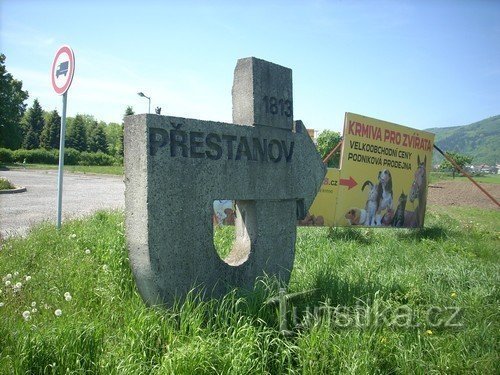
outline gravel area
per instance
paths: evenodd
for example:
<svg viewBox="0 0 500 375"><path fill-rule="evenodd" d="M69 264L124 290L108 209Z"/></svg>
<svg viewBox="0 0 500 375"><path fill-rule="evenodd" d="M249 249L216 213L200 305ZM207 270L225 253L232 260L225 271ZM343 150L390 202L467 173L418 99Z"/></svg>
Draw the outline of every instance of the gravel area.
<svg viewBox="0 0 500 375"><path fill-rule="evenodd" d="M46 220L55 223L57 218L57 171L23 170L0 171L0 177L5 177L16 186L26 186L26 192L14 194L0 194L0 236L5 237L13 235L26 235L32 226ZM62 214L63 220L85 216L101 209L124 209L124 185L122 176L96 175L65 173L63 181L63 191Z"/></svg>

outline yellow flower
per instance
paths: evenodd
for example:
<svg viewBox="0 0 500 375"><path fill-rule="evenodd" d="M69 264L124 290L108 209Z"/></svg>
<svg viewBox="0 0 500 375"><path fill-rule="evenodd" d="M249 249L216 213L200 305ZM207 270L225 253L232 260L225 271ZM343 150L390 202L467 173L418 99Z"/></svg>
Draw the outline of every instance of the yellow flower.
<svg viewBox="0 0 500 375"><path fill-rule="evenodd" d="M452 292L451 295L452 298L454 298L458 295L457 294L456 292Z"/></svg>
<svg viewBox="0 0 500 375"><path fill-rule="evenodd" d="M426 330L426 334L431 335L433 334L432 330L428 329L430 330Z"/></svg>

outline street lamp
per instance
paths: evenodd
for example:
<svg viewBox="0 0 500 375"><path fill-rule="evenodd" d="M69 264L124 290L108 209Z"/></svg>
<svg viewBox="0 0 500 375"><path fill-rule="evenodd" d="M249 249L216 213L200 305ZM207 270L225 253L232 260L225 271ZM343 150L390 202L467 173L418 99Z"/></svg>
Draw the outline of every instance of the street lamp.
<svg viewBox="0 0 500 375"><path fill-rule="evenodd" d="M147 98L149 102L148 109L148 114L150 114L150 110L151 98L147 96L142 92L140 92L137 94L141 97Z"/></svg>

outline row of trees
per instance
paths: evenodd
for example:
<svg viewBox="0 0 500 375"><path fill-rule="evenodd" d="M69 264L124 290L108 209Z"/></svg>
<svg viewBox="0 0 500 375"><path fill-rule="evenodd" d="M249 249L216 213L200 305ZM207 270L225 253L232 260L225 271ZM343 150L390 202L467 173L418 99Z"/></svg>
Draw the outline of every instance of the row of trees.
<svg viewBox="0 0 500 375"><path fill-rule="evenodd" d="M28 98L28 92L22 89L22 82L13 78L11 74L7 72L5 64L5 55L0 54L0 148L7 148L13 150L21 148L29 150L41 148L49 150L59 148L60 137L61 117L57 110L49 111L44 111L37 99L33 100L33 105L27 109L25 102ZM123 124L102 122L96 120L93 116L85 114L67 118L66 139L66 147L75 149L82 152L102 152L115 157L123 156ZM125 115L135 114L130 106L125 110Z"/></svg>
<svg viewBox="0 0 500 375"><path fill-rule="evenodd" d="M66 138L65 146L79 151L98 152L102 152L115 157L123 156L123 124L99 122L91 115L79 114L74 117L67 117ZM32 106L25 112L18 125L19 141L16 143L11 141L10 144L2 146L12 149L24 148L28 150L42 148L49 150L59 148L60 138L61 117L56 109L50 112L43 110L38 100L35 99ZM126 113L133 114L132 108L128 107Z"/></svg>

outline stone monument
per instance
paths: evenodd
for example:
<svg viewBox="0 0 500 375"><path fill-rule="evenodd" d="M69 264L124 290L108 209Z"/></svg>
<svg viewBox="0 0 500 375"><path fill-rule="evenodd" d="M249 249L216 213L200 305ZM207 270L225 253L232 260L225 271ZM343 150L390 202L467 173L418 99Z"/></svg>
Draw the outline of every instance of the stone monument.
<svg viewBox="0 0 500 375"><path fill-rule="evenodd" d="M176 299L182 299L193 288L203 292L205 297L218 297L235 287L251 289L259 276L267 275L274 276L287 283L293 266L296 236L296 221L304 216L320 188L326 169L301 121L293 122L292 73L291 69L252 57L238 60L234 75L232 94L233 100L233 124L157 115L142 115L128 116L125 120L126 237L131 265L140 294L148 305L172 305ZM216 199L236 200L236 237L231 253L224 261L217 255L213 241L212 205Z"/></svg>

